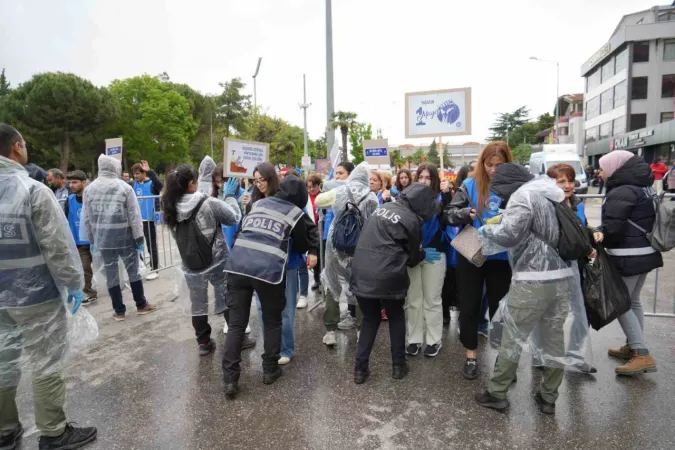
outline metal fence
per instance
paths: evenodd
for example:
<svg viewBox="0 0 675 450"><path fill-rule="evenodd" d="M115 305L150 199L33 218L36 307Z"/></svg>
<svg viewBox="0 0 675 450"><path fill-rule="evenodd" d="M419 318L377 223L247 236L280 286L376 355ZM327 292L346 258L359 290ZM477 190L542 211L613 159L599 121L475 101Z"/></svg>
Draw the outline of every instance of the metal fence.
<svg viewBox="0 0 675 450"><path fill-rule="evenodd" d="M675 266L675 252L671 251L663 254L664 268L656 270L648 274L642 293L642 299L645 310L645 315L650 316L675 318L675 276L672 276L672 269L667 269ZM589 222L592 226L596 226L600 225L601 202L596 201L605 199L605 194L584 194L577 197L585 199L586 211ZM666 194L666 198L675 199L675 194ZM596 210L592 209L594 205L598 208ZM590 202L586 200L595 200ZM651 305L648 303L651 299Z"/></svg>
<svg viewBox="0 0 675 450"><path fill-rule="evenodd" d="M143 200L152 199L152 221L144 221L143 227L146 243L144 253L140 256L147 269L146 275L152 273L156 273L173 267L176 261L180 261L180 256L174 239L168 227L164 222L160 196L139 196L138 199ZM155 208L159 205L159 209ZM154 253L156 253L156 261Z"/></svg>

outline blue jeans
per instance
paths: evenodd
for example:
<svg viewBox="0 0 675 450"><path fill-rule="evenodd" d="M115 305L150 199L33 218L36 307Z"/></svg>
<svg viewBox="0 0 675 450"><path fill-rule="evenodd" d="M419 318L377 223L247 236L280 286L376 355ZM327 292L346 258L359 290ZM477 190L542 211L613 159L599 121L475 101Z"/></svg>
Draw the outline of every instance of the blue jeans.
<svg viewBox="0 0 675 450"><path fill-rule="evenodd" d="M299 269L287 269L286 282L286 304L282 314L282 326L281 347L280 356L291 358L294 356L294 325L298 291L298 273ZM256 301L259 321L264 332L261 304L256 294Z"/></svg>
<svg viewBox="0 0 675 450"><path fill-rule="evenodd" d="M304 262L298 269L300 295L304 296L308 296L309 279L308 270Z"/></svg>

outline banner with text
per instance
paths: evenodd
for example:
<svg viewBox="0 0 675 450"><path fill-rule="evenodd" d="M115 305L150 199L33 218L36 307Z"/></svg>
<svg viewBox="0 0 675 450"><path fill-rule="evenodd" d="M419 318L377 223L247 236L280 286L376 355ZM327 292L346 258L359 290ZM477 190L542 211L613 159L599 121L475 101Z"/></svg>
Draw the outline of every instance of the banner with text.
<svg viewBox="0 0 675 450"><path fill-rule="evenodd" d="M388 139L376 139L374 140L364 140L363 143L365 161L372 165L391 165L388 149Z"/></svg>
<svg viewBox="0 0 675 450"><path fill-rule="evenodd" d="M471 87L454 89L409 93L405 94L405 124L406 138L415 138L462 135L471 135Z"/></svg>
<svg viewBox="0 0 675 450"><path fill-rule="evenodd" d="M269 161L269 144L265 143L238 140L224 138L224 177L253 178L253 173L256 166L261 163Z"/></svg>
<svg viewBox="0 0 675 450"><path fill-rule="evenodd" d="M106 147L105 154L118 160L122 161L123 142L123 138L113 138L109 139L106 139Z"/></svg>

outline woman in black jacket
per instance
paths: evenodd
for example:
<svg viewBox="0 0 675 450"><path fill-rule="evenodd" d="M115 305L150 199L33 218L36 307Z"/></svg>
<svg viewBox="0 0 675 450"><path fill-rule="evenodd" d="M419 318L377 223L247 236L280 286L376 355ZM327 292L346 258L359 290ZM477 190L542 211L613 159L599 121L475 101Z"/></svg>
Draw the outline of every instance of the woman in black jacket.
<svg viewBox="0 0 675 450"><path fill-rule="evenodd" d="M616 368L616 373L620 375L632 375L656 371L656 365L645 344L644 335L644 315L640 297L640 292L650 271L663 266L662 255L651 247L650 243L644 232L639 229L651 230L654 224L656 215L652 198L654 177L649 166L643 159L627 151L615 150L600 158L601 176L606 183L607 193L602 208L602 231L604 235L604 246L614 265L623 278L631 297L631 309L618 319L627 339L625 346L607 351L610 356L629 362Z"/></svg>

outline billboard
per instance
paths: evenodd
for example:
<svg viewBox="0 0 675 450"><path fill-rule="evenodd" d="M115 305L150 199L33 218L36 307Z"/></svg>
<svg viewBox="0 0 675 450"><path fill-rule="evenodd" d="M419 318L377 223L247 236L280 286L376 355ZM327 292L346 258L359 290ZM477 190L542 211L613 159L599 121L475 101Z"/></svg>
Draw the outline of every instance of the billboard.
<svg viewBox="0 0 675 450"><path fill-rule="evenodd" d="M269 161L269 144L250 141L246 141L224 138L224 177L253 178L253 173L256 166L261 163Z"/></svg>
<svg viewBox="0 0 675 450"><path fill-rule="evenodd" d="M409 93L405 94L405 124L406 138L416 138L463 135L471 135L471 87L452 89Z"/></svg>

